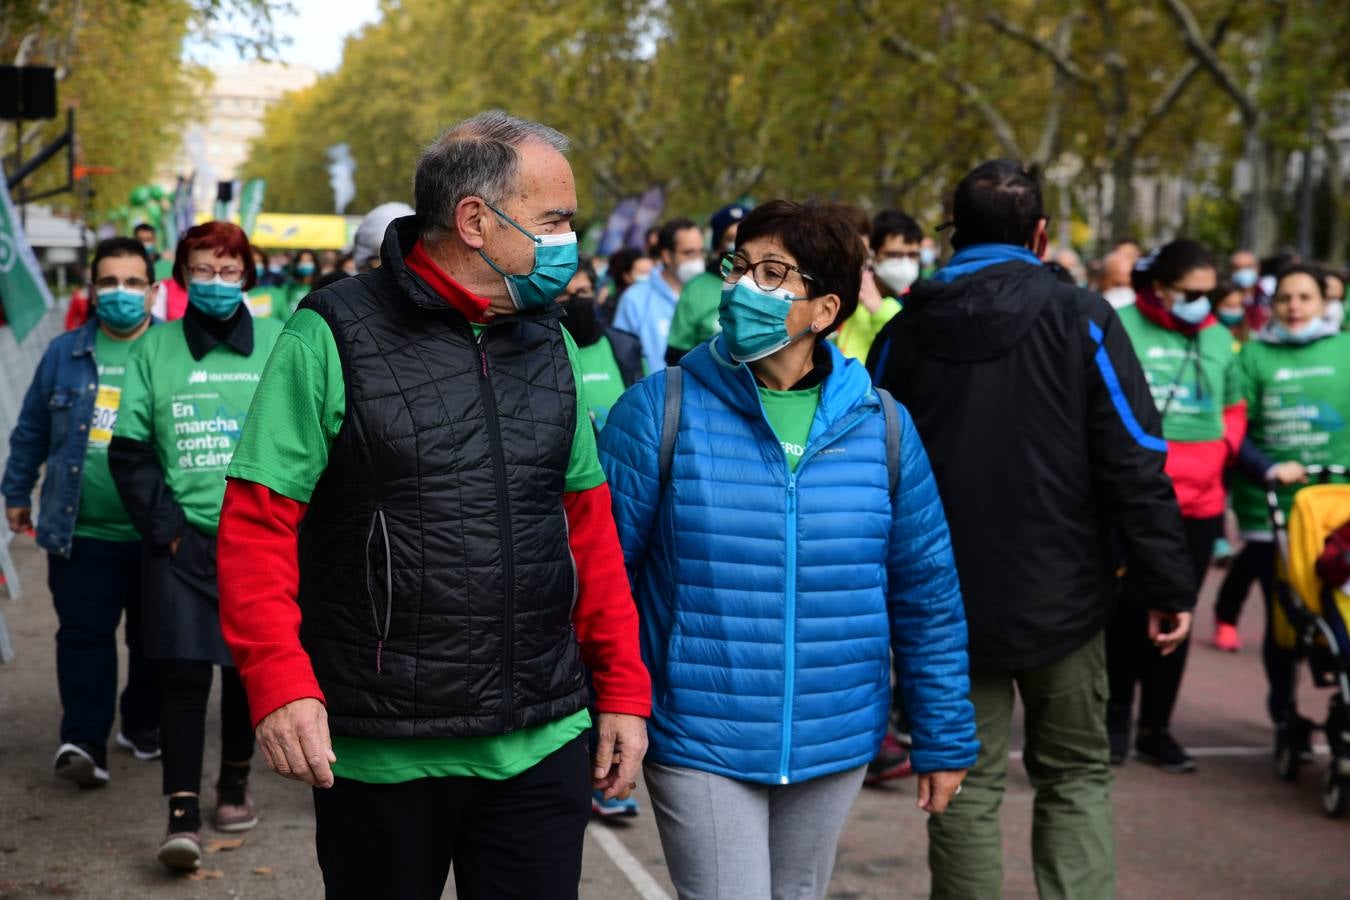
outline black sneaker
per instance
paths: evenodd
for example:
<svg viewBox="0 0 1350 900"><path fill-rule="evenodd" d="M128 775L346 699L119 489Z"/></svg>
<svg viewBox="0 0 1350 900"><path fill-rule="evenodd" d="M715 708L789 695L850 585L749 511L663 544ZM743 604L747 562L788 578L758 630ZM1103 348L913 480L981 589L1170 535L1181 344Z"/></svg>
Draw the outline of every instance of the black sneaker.
<svg viewBox="0 0 1350 900"><path fill-rule="evenodd" d="M1294 713L1288 722L1277 725L1277 744L1284 744L1290 746L1302 762L1307 762L1313 760L1313 754L1311 742L1313 733L1317 727L1312 720Z"/></svg>
<svg viewBox="0 0 1350 900"><path fill-rule="evenodd" d="M1193 758L1185 752L1167 730L1146 734L1141 734L1136 741L1136 752L1140 759L1155 765L1168 772L1175 773L1187 773L1195 771L1196 764Z"/></svg>
<svg viewBox="0 0 1350 900"><path fill-rule="evenodd" d="M106 765L105 753L91 744L82 744L64 743L59 747L54 762L55 774L59 777L72 782L83 788L91 788L105 786L110 780Z"/></svg>
<svg viewBox="0 0 1350 900"><path fill-rule="evenodd" d="M132 752L136 759L146 761L158 759L161 755L161 745L159 728L130 732L122 731L118 732L115 739L118 746Z"/></svg>

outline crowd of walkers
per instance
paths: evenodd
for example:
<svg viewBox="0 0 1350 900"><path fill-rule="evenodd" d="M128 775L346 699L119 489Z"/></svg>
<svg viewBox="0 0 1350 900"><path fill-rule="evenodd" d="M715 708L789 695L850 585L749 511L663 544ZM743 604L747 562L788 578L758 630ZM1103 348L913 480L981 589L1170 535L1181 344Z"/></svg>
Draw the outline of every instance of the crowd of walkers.
<svg viewBox="0 0 1350 900"><path fill-rule="evenodd" d="M1145 255L1127 241L1090 267L1050 244L1038 181L1015 161L988 161L969 172L952 196L948 257L910 214L786 200L724 206L703 223L677 218L654 228L649 246L581 260L567 139L553 128L490 111L450 127L423 152L414 175L414 205L384 204L366 217L350 254L268 254L226 221L196 225L164 256L152 228L97 245L86 297L42 359L25 399L1 486L11 529L32 530L48 555L62 715L55 774L86 789L108 784L107 748L118 716L118 627L124 618L128 667L115 742L142 760L161 760L168 818L157 859L174 872L200 865L204 823L226 833L256 827L252 761L313 787L317 853L328 897L439 897L452 867L459 897L576 897L590 816L639 813L632 792L644 777L671 877L681 898L824 898L850 806L863 786L914 774L935 898L997 898L1003 878L999 812L1009 761L1014 693L1025 712L1024 765L1035 791L1032 854L1041 897L1109 898L1115 873L1110 767L1134 756L1174 773L1196 768L1171 731L1199 588L1216 554L1230 559L1213 643L1237 651L1236 620L1253 582L1261 584L1270 618L1276 562L1263 497L1273 483L1286 507L1310 466L1350 459L1350 336L1343 332L1345 278L1326 267L1239 252L1222 266L1203 245L1180 237ZM1307 749L1311 725L1294 706L1294 660L1268 632L1263 646L1272 726L1284 744ZM220 669L220 766L209 805L200 801L208 697Z"/></svg>

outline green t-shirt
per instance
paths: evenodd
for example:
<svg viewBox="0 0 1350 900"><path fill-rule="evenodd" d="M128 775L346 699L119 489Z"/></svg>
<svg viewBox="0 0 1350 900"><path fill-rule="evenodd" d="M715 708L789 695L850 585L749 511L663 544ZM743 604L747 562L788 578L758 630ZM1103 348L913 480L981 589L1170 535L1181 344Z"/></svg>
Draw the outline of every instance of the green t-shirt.
<svg viewBox="0 0 1350 900"><path fill-rule="evenodd" d="M291 309L289 290L282 286L255 287L246 294L246 302L254 319L275 319L284 322L289 316Z"/></svg>
<svg viewBox="0 0 1350 900"><path fill-rule="evenodd" d="M162 257L159 257L154 260L153 269L154 277L157 282L168 280L172 277L174 265L174 260Z"/></svg>
<svg viewBox="0 0 1350 900"><path fill-rule="evenodd" d="M131 523L113 481L108 464L108 447L117 421L127 364L135 341L120 341L110 337L100 327L96 333L94 355L98 376L98 385L93 417L88 430L89 436L82 478L79 507L74 535L111 541L140 541L140 535Z"/></svg>
<svg viewBox="0 0 1350 900"><path fill-rule="evenodd" d="M843 323L831 337L843 355L853 358L865 363L871 347L880 331L902 308L900 301L891 297L886 297L875 314L870 312L860 303L851 317Z"/></svg>
<svg viewBox="0 0 1350 900"><path fill-rule="evenodd" d="M808 389L780 391L759 387L759 395L767 418L780 442L791 471L795 471L804 453L820 398L820 384Z"/></svg>
<svg viewBox="0 0 1350 900"><path fill-rule="evenodd" d="M1218 325L1201 329L1195 339L1160 326L1145 318L1136 306L1128 306L1118 313L1143 368L1155 403L1160 412L1164 411L1163 436L1167 441L1204 442L1220 440L1224 434L1223 411L1241 400L1241 384L1237 369L1237 345L1228 329Z"/></svg>
<svg viewBox="0 0 1350 900"><path fill-rule="evenodd" d="M1350 334L1339 334L1302 345L1282 345L1253 340L1244 347L1238 363L1248 407L1248 438L1275 462L1297 461L1306 465L1350 463ZM1270 530L1264 488L1244 478L1234 481L1233 502L1242 530L1250 537L1268 537ZM1299 486L1288 486L1276 491L1286 513Z"/></svg>
<svg viewBox="0 0 1350 900"><path fill-rule="evenodd" d="M597 342L587 347L578 347L577 362L581 371L591 418L597 428L602 430L606 423L608 413L626 389L609 338L602 336Z"/></svg>
<svg viewBox="0 0 1350 900"><path fill-rule="evenodd" d="M224 344L217 344L200 360L193 359L184 334L184 323L182 319L151 328L135 345L129 359L115 431L117 436L148 443L155 448L170 490L191 526L215 536L224 493L226 470L235 451L261 373L282 328L279 322L265 319L253 320L254 351L246 357Z"/></svg>
<svg viewBox="0 0 1350 900"><path fill-rule="evenodd" d="M312 285L298 282L293 282L286 285L286 315L288 316L293 313L299 304L312 290Z"/></svg>
<svg viewBox="0 0 1350 900"><path fill-rule="evenodd" d="M686 352L720 332L719 310L723 280L718 276L705 272L692 279L683 287L670 326L667 346Z"/></svg>
<svg viewBox="0 0 1350 900"><path fill-rule="evenodd" d="M346 415L345 385L338 348L326 321L317 313L304 308L289 319L269 359L249 413L250 426L243 435L227 475L258 483L294 500L308 503L327 465L329 452ZM526 770L589 728L589 714L584 710L561 720L497 736L462 738L381 739L332 736L336 776L371 783L395 783L423 777L459 776L506 779ZM584 376L575 343L564 329L564 339L577 388L577 421L564 488L568 492L588 490L605 482L586 405Z"/></svg>

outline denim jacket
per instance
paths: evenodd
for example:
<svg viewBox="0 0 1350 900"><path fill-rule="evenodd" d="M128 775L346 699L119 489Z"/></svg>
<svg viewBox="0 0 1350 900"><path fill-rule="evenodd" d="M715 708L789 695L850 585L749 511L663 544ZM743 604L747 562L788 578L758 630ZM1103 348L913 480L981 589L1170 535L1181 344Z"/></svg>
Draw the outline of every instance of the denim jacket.
<svg viewBox="0 0 1350 900"><path fill-rule="evenodd" d="M41 466L47 465L40 498L40 516L37 523L37 542L44 550L68 558L80 503L83 469L98 388L97 366L93 354L99 322L95 316L83 327L55 338L46 350L23 402L19 420L10 438L10 454L0 486L7 507L30 507Z"/></svg>

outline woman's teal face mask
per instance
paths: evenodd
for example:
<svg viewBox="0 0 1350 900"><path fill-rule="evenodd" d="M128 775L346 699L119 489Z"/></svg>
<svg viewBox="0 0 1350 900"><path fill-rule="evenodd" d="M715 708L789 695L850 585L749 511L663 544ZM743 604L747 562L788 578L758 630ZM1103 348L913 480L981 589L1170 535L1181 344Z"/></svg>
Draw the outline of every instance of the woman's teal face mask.
<svg viewBox="0 0 1350 900"><path fill-rule="evenodd" d="M488 204L495 214L534 242L535 246L535 262L531 272L523 275L505 273L481 248L479 254L504 280L513 303L521 311L546 307L561 294L577 271L579 262L576 232L540 235L533 234L496 207Z"/></svg>
<svg viewBox="0 0 1350 900"><path fill-rule="evenodd" d="M752 276L747 274L733 284L723 284L719 309L719 320L724 340L731 355L737 362L752 362L769 356L812 331L810 327L795 335L788 334L787 319L794 301L809 299L793 296L791 292L781 287L772 291L765 291L755 284Z"/></svg>
<svg viewBox="0 0 1350 900"><path fill-rule="evenodd" d="M237 283L226 283L218 277L210 281L191 281L188 286L188 301L206 315L219 319L229 319L244 299L241 285Z"/></svg>

